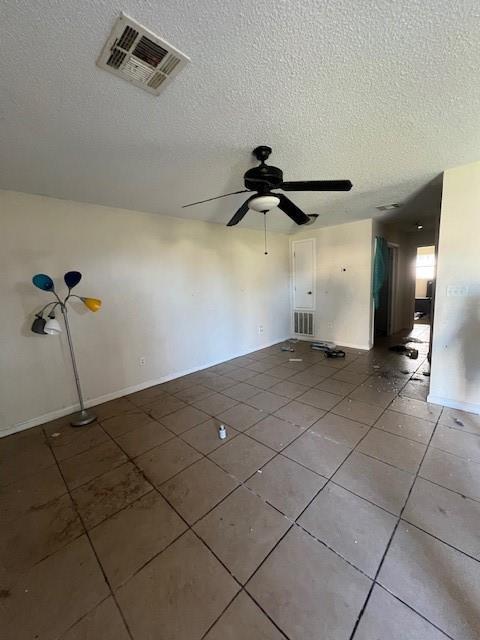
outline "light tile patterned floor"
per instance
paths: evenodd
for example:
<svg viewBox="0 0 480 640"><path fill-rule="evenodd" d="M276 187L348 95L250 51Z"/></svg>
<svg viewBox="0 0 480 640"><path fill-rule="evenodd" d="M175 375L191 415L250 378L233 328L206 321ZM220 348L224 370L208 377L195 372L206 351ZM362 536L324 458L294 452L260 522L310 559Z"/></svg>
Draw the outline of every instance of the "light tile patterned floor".
<svg viewBox="0 0 480 640"><path fill-rule="evenodd" d="M71 429L66 418L0 440L2 534L0 544L0 629L7 640L148 640L282 640L477 640L480 636L480 417L427 404L426 344L419 344L420 358L415 362L379 347L368 353L347 349L346 360L329 360L300 342L294 354L281 351L280 344L97 407L99 422L83 429ZM219 424L227 424L228 438L223 443L216 435ZM428 327L416 327L415 335L426 339Z"/></svg>

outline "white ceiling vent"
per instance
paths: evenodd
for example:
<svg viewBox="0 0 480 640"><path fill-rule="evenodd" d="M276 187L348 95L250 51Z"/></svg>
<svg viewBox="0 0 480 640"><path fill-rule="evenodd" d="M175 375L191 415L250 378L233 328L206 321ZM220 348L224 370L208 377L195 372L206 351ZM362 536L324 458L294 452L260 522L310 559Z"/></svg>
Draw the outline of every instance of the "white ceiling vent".
<svg viewBox="0 0 480 640"><path fill-rule="evenodd" d="M167 83L174 76L190 61L188 57L122 12L115 25L97 61L98 66L157 96Z"/></svg>

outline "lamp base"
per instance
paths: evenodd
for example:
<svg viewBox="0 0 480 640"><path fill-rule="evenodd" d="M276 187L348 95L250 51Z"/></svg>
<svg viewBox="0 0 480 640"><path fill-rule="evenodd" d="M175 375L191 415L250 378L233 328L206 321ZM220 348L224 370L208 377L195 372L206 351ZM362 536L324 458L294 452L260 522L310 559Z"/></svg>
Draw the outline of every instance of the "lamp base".
<svg viewBox="0 0 480 640"><path fill-rule="evenodd" d="M93 422L97 419L96 415L89 413L85 410L84 410L72 416L72 419L70 423L72 427L80 427L85 426Z"/></svg>

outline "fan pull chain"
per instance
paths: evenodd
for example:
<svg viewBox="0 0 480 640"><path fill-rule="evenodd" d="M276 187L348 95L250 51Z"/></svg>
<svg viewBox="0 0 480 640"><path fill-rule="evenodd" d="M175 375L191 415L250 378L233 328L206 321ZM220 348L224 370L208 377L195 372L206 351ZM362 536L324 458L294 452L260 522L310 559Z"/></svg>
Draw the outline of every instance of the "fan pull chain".
<svg viewBox="0 0 480 640"><path fill-rule="evenodd" d="M266 212L264 212L264 249L265 247L264 255L268 255L267 244L267 229L266 216Z"/></svg>

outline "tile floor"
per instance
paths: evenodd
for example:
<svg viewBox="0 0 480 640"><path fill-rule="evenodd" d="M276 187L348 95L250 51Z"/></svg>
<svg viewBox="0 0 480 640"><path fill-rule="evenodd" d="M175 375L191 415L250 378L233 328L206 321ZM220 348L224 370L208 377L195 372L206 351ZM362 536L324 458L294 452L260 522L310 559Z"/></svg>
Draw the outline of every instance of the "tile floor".
<svg viewBox="0 0 480 640"><path fill-rule="evenodd" d="M2 638L14 640L148 640L281 640L472 640L480 638L480 417L427 404L426 344L418 344L422 356L415 362L379 347L368 353L348 349L345 360L329 360L300 342L294 355L280 350L280 344L97 407L99 422L78 430L70 427L66 418L0 440L2 535L0 545L0 602ZM227 424L228 438L220 442L216 432L220 423ZM426 326L415 328L416 337L428 338Z"/></svg>

